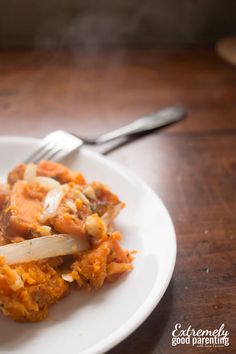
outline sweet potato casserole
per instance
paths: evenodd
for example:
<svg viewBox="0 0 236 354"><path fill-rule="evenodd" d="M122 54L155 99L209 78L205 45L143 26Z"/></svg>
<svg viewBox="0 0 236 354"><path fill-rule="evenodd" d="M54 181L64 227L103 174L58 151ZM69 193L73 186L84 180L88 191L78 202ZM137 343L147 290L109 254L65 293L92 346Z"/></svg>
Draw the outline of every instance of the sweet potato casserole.
<svg viewBox="0 0 236 354"><path fill-rule="evenodd" d="M114 193L106 186L98 182L87 183L82 174L73 172L63 165L42 160L38 165L31 164L27 165L21 164L9 173L7 183L0 186L0 306L3 314L11 317L17 321L39 321L44 319L48 313L49 306L57 302L63 297L69 294L71 289L75 287L79 288L96 289L101 287L105 281L114 281L122 274L132 270L132 253L120 247L121 234L117 231L111 231L110 225L124 205Z"/></svg>

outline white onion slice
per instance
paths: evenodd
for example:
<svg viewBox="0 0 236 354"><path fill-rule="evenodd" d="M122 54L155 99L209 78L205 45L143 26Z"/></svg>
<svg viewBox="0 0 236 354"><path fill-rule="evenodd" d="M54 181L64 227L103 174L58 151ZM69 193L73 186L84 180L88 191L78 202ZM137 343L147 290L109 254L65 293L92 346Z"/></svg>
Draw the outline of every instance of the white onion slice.
<svg viewBox="0 0 236 354"><path fill-rule="evenodd" d="M116 217L119 213L122 208L122 203L120 203L111 208L106 212L103 214L101 218L106 226L108 227L111 223Z"/></svg>
<svg viewBox="0 0 236 354"><path fill-rule="evenodd" d="M36 165L32 163L31 163L27 165L25 170L23 179L30 184L34 183L36 178L37 165Z"/></svg>
<svg viewBox="0 0 236 354"><path fill-rule="evenodd" d="M16 270L12 269L13 273L15 277L15 281L12 285L11 283L11 287L13 291L17 291L18 290L24 286L24 283L21 277L17 272Z"/></svg>
<svg viewBox="0 0 236 354"><path fill-rule="evenodd" d="M34 183L38 183L43 186L49 189L49 190L60 187L60 183L56 180L52 178L43 176L37 176L37 165L31 163L27 165L25 170L23 179L28 183L30 184Z"/></svg>
<svg viewBox="0 0 236 354"><path fill-rule="evenodd" d="M57 234L59 235L46 236L24 241L17 243L13 243L6 245L0 247L0 256L4 257L7 264L12 265L10 264L24 263L57 256L62 256L72 254L78 252L87 250L89 247L88 239L84 238L74 237L70 235L64 234Z"/></svg>
<svg viewBox="0 0 236 354"><path fill-rule="evenodd" d="M74 201L69 199L69 200L66 201L66 205L69 209L75 213L77 212L77 210L76 205Z"/></svg>
<svg viewBox="0 0 236 354"><path fill-rule="evenodd" d="M62 278L66 281L70 283L72 283L74 280L71 274L62 274Z"/></svg>
<svg viewBox="0 0 236 354"><path fill-rule="evenodd" d="M86 197L80 190L74 188L73 187L72 192L74 195L74 197L81 199L81 200L85 205L89 205L90 203L88 199Z"/></svg>
<svg viewBox="0 0 236 354"><path fill-rule="evenodd" d="M103 220L97 214L93 214L91 215L90 215L86 218L85 227L88 234L96 238L100 238L101 237L106 233L107 229L105 224Z"/></svg>
<svg viewBox="0 0 236 354"><path fill-rule="evenodd" d="M38 227L37 228L37 232L42 236L50 236L51 234L51 230L52 228L50 226L42 225Z"/></svg>
<svg viewBox="0 0 236 354"><path fill-rule="evenodd" d="M88 185L90 186L87 186L83 191L83 192L85 195L87 197L93 200L96 200L96 195L94 189L93 190L92 186Z"/></svg>
<svg viewBox="0 0 236 354"><path fill-rule="evenodd" d="M52 178L49 177L39 176L35 178L35 182L36 182L43 186L44 187L48 188L49 190L54 189L60 187L60 183L56 180Z"/></svg>
<svg viewBox="0 0 236 354"><path fill-rule="evenodd" d="M43 211L40 217L40 222L44 222L49 219L57 215L57 212L62 199L67 192L69 187L66 185L60 185L60 187L53 189L48 192L44 201Z"/></svg>

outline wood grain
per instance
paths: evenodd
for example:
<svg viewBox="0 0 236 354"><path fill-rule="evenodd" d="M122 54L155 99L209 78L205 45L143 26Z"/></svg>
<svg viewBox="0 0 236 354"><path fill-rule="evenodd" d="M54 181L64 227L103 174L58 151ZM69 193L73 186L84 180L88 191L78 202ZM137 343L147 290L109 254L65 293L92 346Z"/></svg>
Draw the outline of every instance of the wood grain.
<svg viewBox="0 0 236 354"><path fill-rule="evenodd" d="M236 70L219 59L213 51L207 49L183 50L165 50L149 49L117 50L113 49L97 53L85 52L1 52L0 57L0 122L1 134L41 136L55 129L61 128L90 136L100 133L126 123L139 116L156 110L166 105L181 104L187 108L189 115L185 121L122 146L116 149L112 146L104 147L103 151L110 151L110 156L128 166L144 179L160 196L170 211L177 231L178 255L173 278L164 297L147 321L126 340L108 353L111 354L206 353L236 353L235 293L236 289L236 193ZM178 321L185 327L212 329L217 328L223 323L230 334L230 348L196 348L187 346L171 347L171 332Z"/></svg>

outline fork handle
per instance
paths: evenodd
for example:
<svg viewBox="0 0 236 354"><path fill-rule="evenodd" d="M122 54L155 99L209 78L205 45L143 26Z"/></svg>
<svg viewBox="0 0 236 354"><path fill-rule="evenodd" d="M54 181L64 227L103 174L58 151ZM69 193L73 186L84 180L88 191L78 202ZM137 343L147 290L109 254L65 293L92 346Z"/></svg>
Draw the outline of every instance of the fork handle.
<svg viewBox="0 0 236 354"><path fill-rule="evenodd" d="M150 115L140 118L136 120L129 124L117 129L104 134L95 139L95 141L90 143L102 144L113 140L119 138L138 134L147 132L164 126L173 123L182 119L186 116L186 112L183 108L179 107L168 107Z"/></svg>

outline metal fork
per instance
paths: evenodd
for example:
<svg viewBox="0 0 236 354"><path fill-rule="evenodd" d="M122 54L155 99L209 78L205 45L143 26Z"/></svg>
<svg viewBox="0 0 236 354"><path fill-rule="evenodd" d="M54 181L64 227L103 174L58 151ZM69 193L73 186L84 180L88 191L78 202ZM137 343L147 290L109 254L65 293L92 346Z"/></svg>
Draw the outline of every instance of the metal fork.
<svg viewBox="0 0 236 354"><path fill-rule="evenodd" d="M26 163L33 162L37 164L40 160L44 159L58 162L62 160L72 152L78 149L84 144L97 145L109 142L118 138L132 136L154 130L178 121L182 119L186 116L186 111L180 107L168 107L152 114L138 119L129 124L93 139L83 138L62 130L55 131L43 138L39 146L24 162Z"/></svg>

